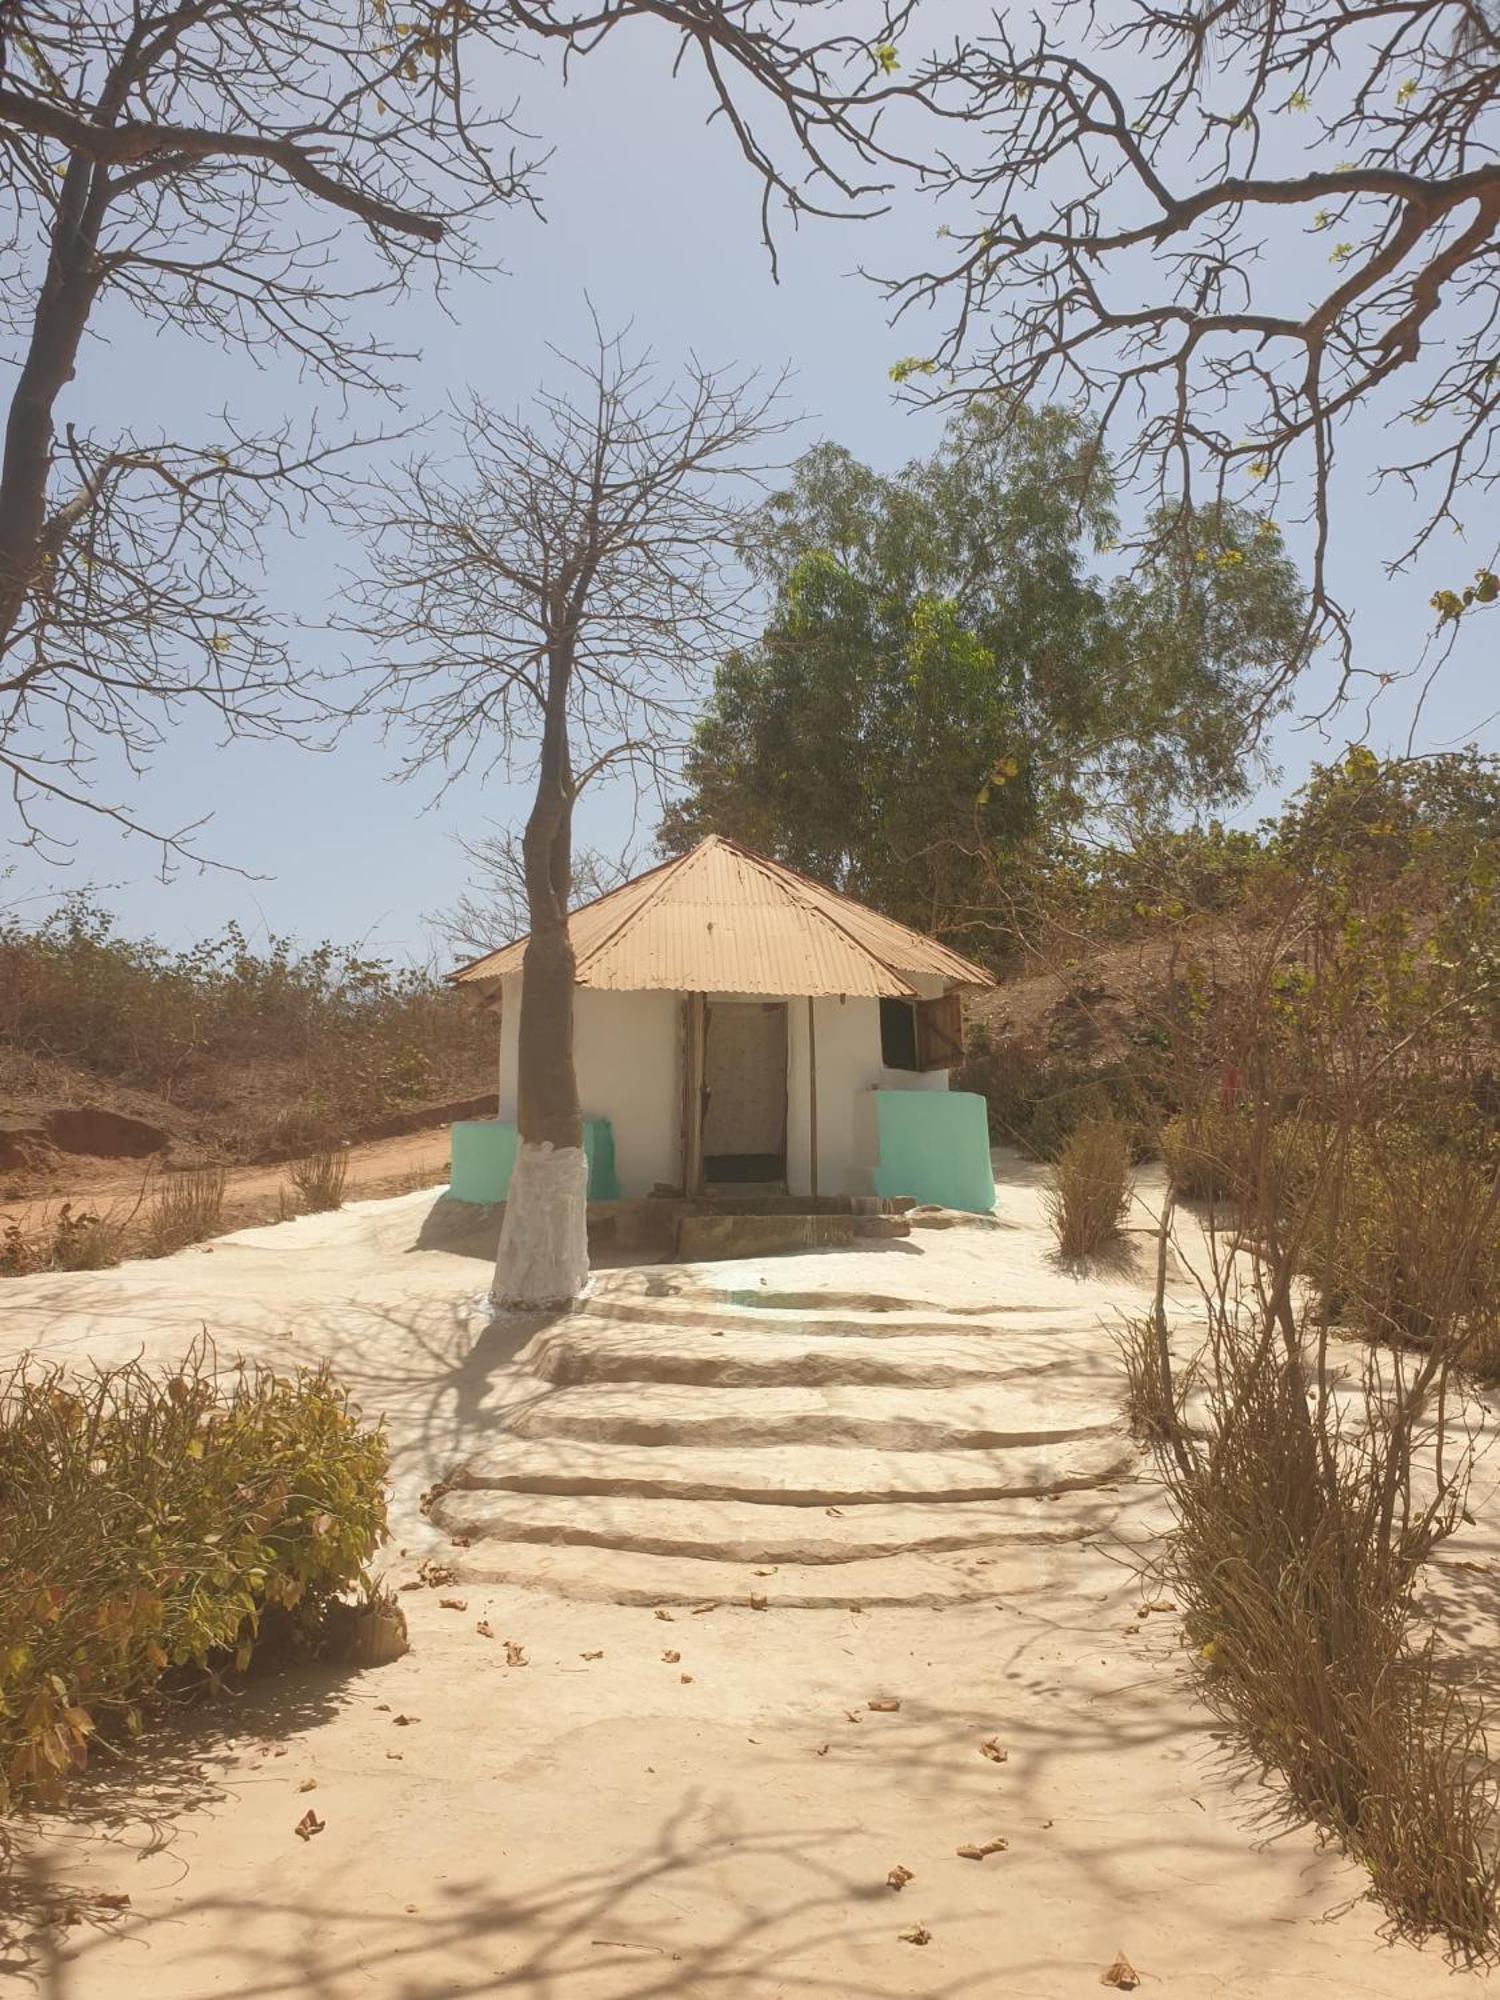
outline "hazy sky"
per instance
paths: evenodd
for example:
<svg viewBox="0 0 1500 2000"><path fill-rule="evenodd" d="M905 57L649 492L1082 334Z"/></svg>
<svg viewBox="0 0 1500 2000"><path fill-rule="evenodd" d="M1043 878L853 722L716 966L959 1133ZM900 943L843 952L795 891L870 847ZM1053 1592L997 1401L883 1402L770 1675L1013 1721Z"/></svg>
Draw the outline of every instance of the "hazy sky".
<svg viewBox="0 0 1500 2000"><path fill-rule="evenodd" d="M921 346L910 331L891 331L877 291L854 272L857 263L896 269L931 238L937 217L919 200L882 222L781 228L782 280L774 287L758 234L758 189L724 129L703 129L704 97L694 81L668 82L664 40L644 29L617 39L607 60L580 65L566 92L542 71L523 76L527 122L557 149L544 179L545 223L518 209L491 217L486 233L505 274L463 282L440 308L428 298L382 316L382 331L421 357L405 368L407 416L428 417L469 386L500 404L519 402L551 366L547 343L576 348L588 338L585 292L608 327L628 321L667 366L691 347L706 361L794 368L794 401L810 415L801 443L830 436L884 469L931 445L935 421L899 408L887 376L892 360ZM180 727L130 803L158 824L213 814L200 844L258 878L185 868L163 886L151 850L82 819L73 821L74 863L64 870L24 855L0 887L0 905L39 911L58 888L97 884L128 929L180 942L209 933L234 916L249 928L367 940L393 955L426 954L423 914L454 898L465 868L451 836L525 816L525 790L469 781L442 797L387 781L392 755L368 726L349 731L330 754L312 755L280 743L227 745L200 719ZM305 387L200 346L144 334L122 315L104 322L86 354L67 414L208 437L211 412L226 404L254 420L307 405ZM1340 585L1358 606L1361 664L1402 671L1424 643L1431 589L1467 575L1475 561L1439 548L1428 569L1391 584L1377 564L1397 539L1399 501L1368 501L1338 523ZM355 551L321 524L274 548L265 587L270 601L310 621L298 650L319 664L338 659L343 642L316 630ZM1500 748L1494 659L1500 626L1493 621L1446 672L1425 708L1420 741L1430 748L1471 738ZM1328 750L1328 739L1294 723L1280 729L1275 747L1289 783ZM1411 697L1400 689L1374 717L1373 745L1405 745ZM593 812L587 837L605 844L624 838L624 801ZM1298 705L1312 710L1327 679L1314 669ZM1365 727L1362 714L1334 724L1337 742Z"/></svg>

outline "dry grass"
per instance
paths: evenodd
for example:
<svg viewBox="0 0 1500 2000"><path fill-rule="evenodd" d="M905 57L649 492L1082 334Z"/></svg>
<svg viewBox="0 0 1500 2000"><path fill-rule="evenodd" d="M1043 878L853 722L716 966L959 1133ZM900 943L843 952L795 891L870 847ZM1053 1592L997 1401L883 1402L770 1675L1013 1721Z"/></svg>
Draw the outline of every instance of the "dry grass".
<svg viewBox="0 0 1500 2000"><path fill-rule="evenodd" d="M143 1246L146 1256L164 1257L220 1232L227 1185L227 1171L219 1167L205 1167L161 1178L146 1212L143 1225Z"/></svg>
<svg viewBox="0 0 1500 2000"><path fill-rule="evenodd" d="M119 1263L124 1252L127 1225L113 1209L101 1213L90 1209L74 1210L72 1204L64 1201L55 1212L28 1226L13 1220L0 1229L0 1276L23 1276L42 1271L83 1271L109 1268Z"/></svg>
<svg viewBox="0 0 1500 2000"><path fill-rule="evenodd" d="M296 1196L296 1210L306 1213L318 1213L336 1210L342 1206L349 1165L347 1149L328 1147L294 1163L289 1170L289 1179Z"/></svg>
<svg viewBox="0 0 1500 2000"><path fill-rule="evenodd" d="M1431 1642L1414 1630L1411 1594L1417 1570L1462 1514L1462 1484L1453 1484L1429 1507L1413 1501L1412 1472L1420 1441L1408 1418L1385 1408L1369 1426L1344 1427L1335 1398L1308 1397L1307 1376L1264 1325L1223 1317L1214 1332L1207 1438L1158 1444L1158 1458L1178 1521L1161 1568L1203 1667L1206 1699L1284 1779L1292 1806L1329 1827L1369 1871L1372 1887L1400 1931L1440 1935L1464 1958L1489 1958L1496 1946L1496 1798L1483 1754L1484 1718L1439 1676Z"/></svg>
<svg viewBox="0 0 1500 2000"><path fill-rule="evenodd" d="M1064 1258L1081 1259L1106 1249L1118 1240L1129 1205L1132 1184L1130 1139L1125 1127L1112 1119L1096 1118L1080 1124L1062 1145L1052 1166L1047 1198L1048 1212Z"/></svg>

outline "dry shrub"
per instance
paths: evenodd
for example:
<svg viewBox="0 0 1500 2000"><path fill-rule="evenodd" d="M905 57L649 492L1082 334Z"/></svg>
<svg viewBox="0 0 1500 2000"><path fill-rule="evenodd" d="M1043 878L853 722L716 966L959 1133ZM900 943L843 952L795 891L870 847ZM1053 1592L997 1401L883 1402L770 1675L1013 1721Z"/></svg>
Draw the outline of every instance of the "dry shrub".
<svg viewBox="0 0 1500 2000"><path fill-rule="evenodd" d="M1233 1197L1243 1184L1245 1139L1241 1126L1232 1116L1216 1108L1181 1114L1167 1121L1160 1134L1160 1152L1174 1194L1185 1200L1222 1201Z"/></svg>
<svg viewBox="0 0 1500 2000"><path fill-rule="evenodd" d="M1129 1205L1132 1185L1130 1139L1126 1128L1110 1118L1096 1118L1081 1123L1061 1145L1051 1170L1046 1206L1064 1258L1081 1259L1105 1249L1118 1240Z"/></svg>
<svg viewBox="0 0 1500 2000"><path fill-rule="evenodd" d="M143 1227L145 1253L152 1257L166 1256L215 1235L220 1229L228 1175L223 1168L205 1167L162 1178L148 1208Z"/></svg>
<svg viewBox="0 0 1500 2000"><path fill-rule="evenodd" d="M1435 1133L1411 1122L1392 1119L1352 1135L1335 1181L1319 1197L1300 1199L1308 1211L1304 1265L1330 1316L1383 1342L1429 1344L1440 1335L1456 1342L1455 1357L1467 1371L1488 1378L1500 1359L1500 1235L1493 1140L1469 1134ZM1288 1206L1296 1209L1299 1191L1294 1189Z"/></svg>
<svg viewBox="0 0 1500 2000"><path fill-rule="evenodd" d="M22 1276L44 1271L82 1271L109 1268L119 1263L124 1247L124 1225L114 1211L73 1210L71 1203L62 1202L55 1215L46 1215L30 1228L17 1221L8 1222L0 1233L0 1276Z"/></svg>
<svg viewBox="0 0 1500 2000"><path fill-rule="evenodd" d="M55 1064L167 1099L179 1115L211 1128L239 1157L301 1155L348 1136L396 1110L487 1090L492 1057L465 1000L434 974L373 958L362 948L324 942L307 949L283 937L254 946L234 924L219 936L181 951L120 936L109 913L86 893L66 897L55 912L37 925L0 915L0 1049L11 1062L0 1095L52 1088L44 1076ZM24 1065L40 1066L29 1081Z"/></svg>
<svg viewBox="0 0 1500 2000"><path fill-rule="evenodd" d="M1177 1428L1156 1448L1177 1521L1161 1568L1203 1665L1206 1698L1283 1778L1294 1806L1329 1827L1368 1870L1374 1891L1399 1928L1416 1935L1437 1932L1464 1956L1489 1956L1495 1943L1496 1797L1482 1758L1483 1718L1438 1675L1433 1646L1414 1632L1411 1593L1419 1566L1462 1516L1464 1480L1450 1473L1426 1505L1413 1498L1412 1466L1421 1459L1427 1395L1409 1378L1400 1394L1369 1379L1355 1397L1374 1421L1346 1424L1336 1395L1311 1394L1301 1357L1286 1353L1273 1326L1224 1311L1212 1328L1208 1436L1190 1443Z"/></svg>
<svg viewBox="0 0 1500 2000"><path fill-rule="evenodd" d="M288 1378L242 1368L219 1374L207 1343L198 1343L178 1368L157 1373L138 1364L76 1376L26 1359L0 1385L0 1777L0 1806L26 1796L52 1797L98 1739L138 1734L153 1696L245 1667L273 1620L281 1637L311 1641L333 1596L364 1581L365 1566L384 1536L387 1455L382 1432L362 1426L342 1391L324 1369Z"/></svg>
<svg viewBox="0 0 1500 2000"><path fill-rule="evenodd" d="M345 1149L328 1148L295 1162L289 1170L289 1178L303 1212L316 1213L338 1210L342 1205L348 1170L348 1155Z"/></svg>

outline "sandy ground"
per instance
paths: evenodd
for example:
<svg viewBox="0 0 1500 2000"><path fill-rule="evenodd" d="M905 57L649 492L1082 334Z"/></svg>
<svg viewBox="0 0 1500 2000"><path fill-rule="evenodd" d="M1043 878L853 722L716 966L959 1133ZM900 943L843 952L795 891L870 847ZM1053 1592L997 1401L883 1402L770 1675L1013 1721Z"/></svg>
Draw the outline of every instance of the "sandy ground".
<svg viewBox="0 0 1500 2000"><path fill-rule="evenodd" d="M1145 1616L1128 1540L1099 1536L1069 1551L1013 1550L982 1600L948 1605L669 1608L479 1580L404 1593L413 1651L377 1672L297 1672L162 1732L139 1763L82 1786L70 1810L29 1824L10 1894L13 1939L0 1956L0 1986L71 2000L277 2000L441 2000L888 2000L1043 2000L1098 1991L1101 1972L1123 1951L1151 1993L1289 2000L1312 1992L1418 2000L1475 1983L1431 1950L1386 1942L1357 1870L1275 1815L1275 1799L1235 1757L1191 1694L1171 1613ZM418 1248L431 1192L240 1234L160 1262L13 1282L0 1294L0 1347L74 1359L174 1355L204 1325L226 1353L334 1362L367 1409L386 1412L394 1449L392 1579L435 1550L464 1562L418 1511L418 1494L492 1439L532 1326L489 1325L477 1305L488 1271L475 1257ZM1002 1229L931 1234L876 1250L677 1272L674 1282L904 1301L909 1309L1031 1311L1098 1361L1112 1311L1145 1297L1144 1267L1077 1278L1051 1260L1034 1176L1021 1172L1001 1193ZM99 1891L129 1895L128 1910L47 1925L35 1919ZM1475 1635L1493 1639L1493 1596L1470 1600ZM978 1862L954 1850L996 1836L1009 1848ZM1489 1559L1488 1510L1461 1557ZM306 1843L292 1829L311 1806L325 1827ZM640 1273L602 1277L600 1289L640 1287Z"/></svg>

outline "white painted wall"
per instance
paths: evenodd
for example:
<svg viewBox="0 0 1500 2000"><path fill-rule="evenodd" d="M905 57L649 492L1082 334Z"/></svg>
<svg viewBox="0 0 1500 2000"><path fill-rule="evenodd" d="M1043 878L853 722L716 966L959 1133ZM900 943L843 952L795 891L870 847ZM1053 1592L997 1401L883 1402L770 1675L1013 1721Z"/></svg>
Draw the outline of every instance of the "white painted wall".
<svg viewBox="0 0 1500 2000"><path fill-rule="evenodd" d="M947 1090L949 1077L945 1071L917 1072L887 1069L882 1062L878 999L824 997L813 1000L816 1052L818 1129L818 1193L823 1194L864 1194L872 1191L876 1151L874 1112L869 1092L879 1089ZM791 1193L811 1193L810 1145L808 1000L801 998L791 1001L788 1154L788 1183Z"/></svg>
<svg viewBox="0 0 1500 2000"><path fill-rule="evenodd" d="M673 992L604 992L580 987L575 993L575 1053L583 1114L611 1120L621 1192L627 1198L645 1197L655 1185L681 1182L681 994ZM875 1160L874 1089L947 1090L948 1073L889 1070L881 1062L878 1000L825 998L814 999L818 1095L818 1191L823 1194L870 1193ZM792 1193L811 1192L807 998L789 998L788 1185ZM498 1117L516 1118L520 974L503 984ZM767 996L718 995L718 1000L764 1000ZM924 998L942 991L940 980L924 985Z"/></svg>
<svg viewBox="0 0 1500 2000"><path fill-rule="evenodd" d="M613 1128L616 1164L622 1193L627 1199L648 1196L657 1183L675 1184L680 1176L681 1103L680 994L669 992L603 992L579 987L574 993L574 1044L581 1110L586 1118L608 1118ZM503 981L498 1114L502 1121L514 1121L517 1111L517 1075L521 977L517 974Z"/></svg>

